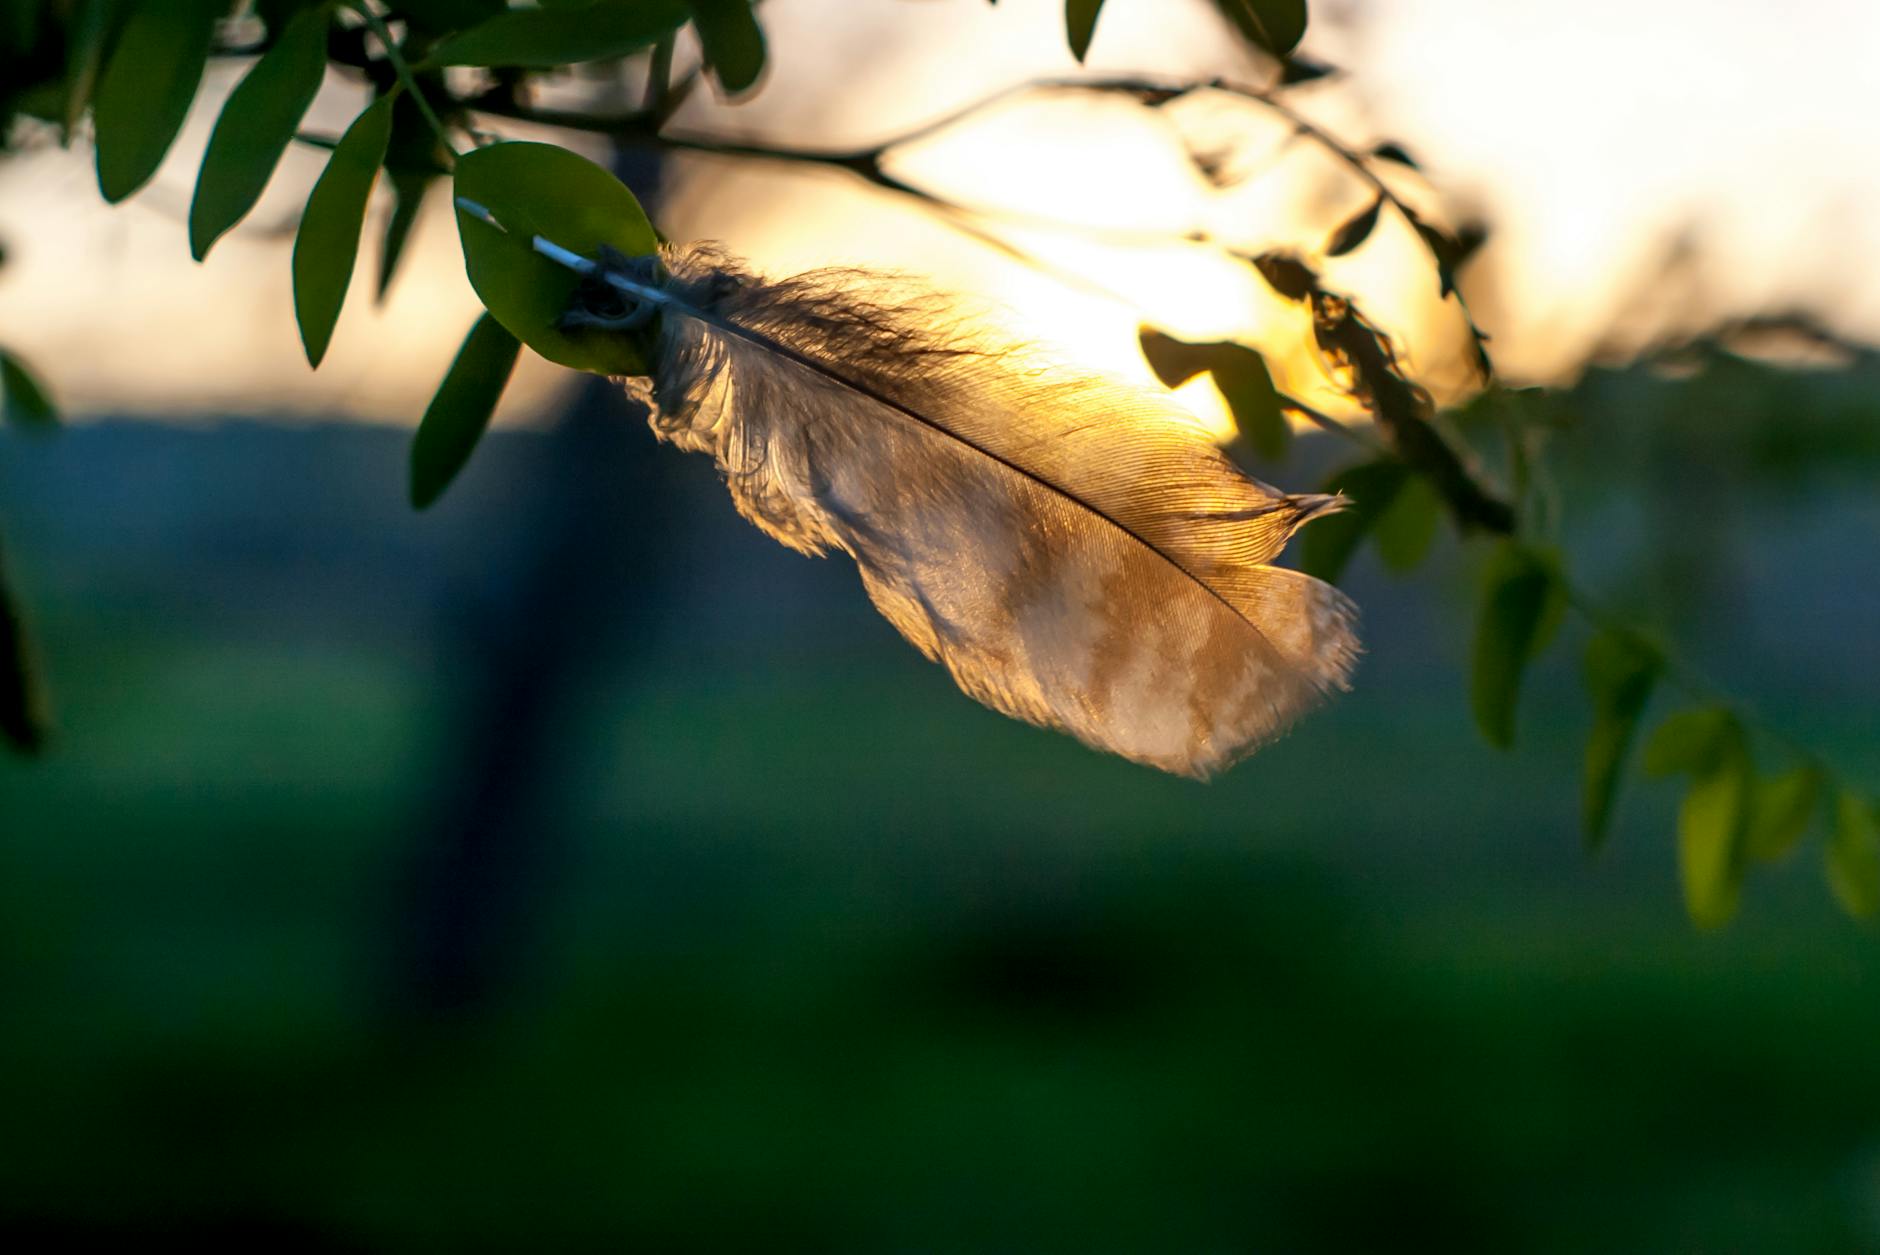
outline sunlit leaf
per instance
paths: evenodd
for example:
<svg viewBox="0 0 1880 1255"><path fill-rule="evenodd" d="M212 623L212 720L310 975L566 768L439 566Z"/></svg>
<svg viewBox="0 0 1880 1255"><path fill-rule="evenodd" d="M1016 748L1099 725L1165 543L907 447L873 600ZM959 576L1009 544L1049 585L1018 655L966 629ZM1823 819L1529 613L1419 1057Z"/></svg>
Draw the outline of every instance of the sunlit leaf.
<svg viewBox="0 0 1880 1255"><path fill-rule="evenodd" d="M93 108L98 179L103 198L114 203L136 192L154 174L184 121L206 63L214 22L228 6L218 0L132 0L133 5L97 86Z"/></svg>
<svg viewBox="0 0 1880 1255"><path fill-rule="evenodd" d="M763 68L766 54L764 37L754 14L750 0L686 0L706 59L728 93L740 92L755 83Z"/></svg>
<svg viewBox="0 0 1880 1255"><path fill-rule="evenodd" d="M1749 855L1761 861L1776 861L1787 856L1805 833L1816 809L1823 782L1822 773L1811 767L1801 767L1778 776L1758 781L1753 787L1746 845Z"/></svg>
<svg viewBox="0 0 1880 1255"><path fill-rule="evenodd" d="M1586 748L1582 808L1585 841L1589 850L1598 849L1608 830L1624 762L1642 714L1663 664L1659 656L1631 636L1602 631L1589 642L1584 661L1584 679L1593 707L1594 720Z"/></svg>
<svg viewBox="0 0 1880 1255"><path fill-rule="evenodd" d="M1164 385L1173 388L1204 372L1210 373L1231 412L1238 430L1263 457L1274 459L1284 456L1292 433L1262 355L1247 346L1231 342L1188 343L1144 327L1138 337L1146 360Z"/></svg>
<svg viewBox="0 0 1880 1255"><path fill-rule="evenodd" d="M1067 40L1074 58L1080 63L1085 60L1104 0L1065 0L1065 21Z"/></svg>
<svg viewBox="0 0 1880 1255"><path fill-rule="evenodd" d="M1750 774L1748 759L1739 740L1732 739L1711 767L1696 776L1687 790L1678 813L1678 851L1680 876L1687 912L1698 928L1712 929L1727 923L1737 910L1744 868L1743 841Z"/></svg>
<svg viewBox="0 0 1880 1255"><path fill-rule="evenodd" d="M1551 562L1535 551L1512 541L1502 544L1489 563L1474 645L1471 687L1472 705L1479 731L1491 744L1504 749L1513 745L1520 683L1528 662L1541 650L1559 617L1562 603L1558 581Z"/></svg>
<svg viewBox="0 0 1880 1255"><path fill-rule="evenodd" d="M350 284L369 194L389 141L394 96L380 97L355 119L337 145L309 197L295 242L292 263L296 317L308 361L316 368L324 356Z"/></svg>
<svg viewBox="0 0 1880 1255"><path fill-rule="evenodd" d="M272 47L252 66L230 94L216 122L204 156L190 210L189 227L192 256L200 261L219 237L242 219L258 200L320 86L325 71L327 14L323 7L305 10L291 20Z"/></svg>
<svg viewBox="0 0 1880 1255"><path fill-rule="evenodd" d="M1276 56L1285 56L1300 42L1307 25L1306 0L1216 0L1218 7L1233 23L1243 36Z"/></svg>
<svg viewBox="0 0 1880 1255"><path fill-rule="evenodd" d="M1381 459L1347 468L1332 477L1324 486L1324 491L1342 493L1353 502L1346 510L1316 520L1302 534L1299 552L1299 568L1307 574L1335 583L1366 535L1394 503L1411 473L1401 463L1391 459Z"/></svg>
<svg viewBox="0 0 1880 1255"><path fill-rule="evenodd" d="M1442 501L1427 479L1418 474L1407 474L1394 498L1373 525L1372 531L1379 559L1387 570L1401 573L1414 569L1428 553L1437 532L1442 514Z"/></svg>
<svg viewBox="0 0 1880 1255"><path fill-rule="evenodd" d="M1880 825L1868 800L1844 789L1837 798L1833 829L1826 853L1826 874L1832 894L1849 915L1866 920L1880 913Z"/></svg>
<svg viewBox="0 0 1880 1255"><path fill-rule="evenodd" d="M513 66L529 68L554 68L569 64L624 56L645 48L675 30L692 15L683 0L603 0L589 7L576 9L550 8L510 10L445 40L425 60L431 66Z"/></svg>
<svg viewBox="0 0 1880 1255"><path fill-rule="evenodd" d="M0 350L0 404L6 423L26 428L46 428L56 425L58 418L57 408L44 387L17 356L7 350Z"/></svg>
<svg viewBox="0 0 1880 1255"><path fill-rule="evenodd" d="M1381 196L1372 202L1369 207L1340 226L1329 240L1325 248L1325 255L1335 257L1350 253L1363 244L1375 228L1383 205L1383 200Z"/></svg>
<svg viewBox="0 0 1880 1255"><path fill-rule="evenodd" d="M608 374L645 374L645 360L628 336L603 332L565 332L556 326L579 280L576 275L535 253L529 241L536 233L582 255L593 257L605 245L628 255L645 255L657 246L657 237L632 193L607 170L570 151L550 144L515 142L488 146L464 155L456 170L456 193L487 207L506 228L504 232L459 210L459 231L470 281L486 307L511 333L545 358L570 367Z"/></svg>
<svg viewBox="0 0 1880 1255"><path fill-rule="evenodd" d="M1643 765L1647 775L1662 777L1687 772L1703 772L1712 768L1727 742L1741 733L1735 715L1724 706L1708 706L1681 711L1669 716L1655 731L1645 750Z"/></svg>
<svg viewBox="0 0 1880 1255"><path fill-rule="evenodd" d="M412 444L410 464L410 497L414 508L425 509L441 495L467 461L483 434L513 370L521 343L486 312L475 322L421 421Z"/></svg>

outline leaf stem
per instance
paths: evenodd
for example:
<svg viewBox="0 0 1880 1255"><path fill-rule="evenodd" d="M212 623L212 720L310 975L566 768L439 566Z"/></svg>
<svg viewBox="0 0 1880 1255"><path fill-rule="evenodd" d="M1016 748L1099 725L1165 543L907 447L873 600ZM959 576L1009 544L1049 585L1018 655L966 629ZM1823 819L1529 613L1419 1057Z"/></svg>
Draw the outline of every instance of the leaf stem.
<svg viewBox="0 0 1880 1255"><path fill-rule="evenodd" d="M381 43L400 83L409 93L420 112L437 137L453 164L458 154L448 129L424 93L399 46L381 17L373 10L369 0L349 0L349 6L363 18L369 28Z"/></svg>

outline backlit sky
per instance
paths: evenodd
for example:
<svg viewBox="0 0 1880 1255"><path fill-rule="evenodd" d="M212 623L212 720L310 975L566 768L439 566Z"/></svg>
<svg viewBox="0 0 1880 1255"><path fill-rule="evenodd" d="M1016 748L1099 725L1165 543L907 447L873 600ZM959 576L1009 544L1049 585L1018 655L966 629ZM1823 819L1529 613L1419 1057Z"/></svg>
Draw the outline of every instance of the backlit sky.
<svg viewBox="0 0 1880 1255"><path fill-rule="evenodd" d="M1363 140L1396 137L1416 152L1445 198L1496 227L1473 293L1509 373L1543 378L1574 367L1597 342L1638 339L1667 323L1773 306L1807 305L1854 336L1880 340L1880 230L1873 208L1880 200L1880 7L1865 0L1801 0L1780 6L1737 0L1580 0L1571 6L1518 0L1351 0L1316 4L1306 49L1352 71L1344 86L1307 89L1300 107ZM1248 269L1189 245L1118 246L1114 232L1209 230L1259 244L1325 230L1360 192L1291 154L1288 176L1217 193L1186 162L1177 132L1222 125L1221 109L1198 100L1169 115L1052 94L1021 98L899 155L895 172L1001 214L997 232L1048 262L1048 271L1020 266L929 214L825 172L713 158L682 158L662 224L671 236L715 236L769 269L861 262L932 275L1029 337L1061 343L1075 357L1140 374L1134 328L1144 317L1192 338L1238 335L1271 348L1281 331ZM125 207L101 204L84 147L23 157L0 172L0 231L12 259L0 278L0 340L31 356L71 410L252 411L413 423L475 311L441 198L418 230L407 272L382 315L370 309L368 248L330 358L316 375L301 359L288 297L286 220L318 167L318 153L293 154L258 213L200 268L189 260L183 223L196 161L232 69L223 68L156 183ZM880 139L1017 81L1074 74L1057 0L767 0L772 65L761 90L743 102L694 101L677 123L690 130L820 145ZM1255 80L1259 72L1205 4L1173 0L1108 0L1087 70ZM1336 276L1409 334L1413 354L1439 385L1454 348L1454 322L1435 306L1410 244L1383 231ZM569 377L528 360L508 408L513 416L543 408ZM331 82L315 122L337 130L358 100ZM1680 240L1693 261L1674 285L1656 282L1664 256ZM1102 229L1067 232L1016 220L1028 215Z"/></svg>

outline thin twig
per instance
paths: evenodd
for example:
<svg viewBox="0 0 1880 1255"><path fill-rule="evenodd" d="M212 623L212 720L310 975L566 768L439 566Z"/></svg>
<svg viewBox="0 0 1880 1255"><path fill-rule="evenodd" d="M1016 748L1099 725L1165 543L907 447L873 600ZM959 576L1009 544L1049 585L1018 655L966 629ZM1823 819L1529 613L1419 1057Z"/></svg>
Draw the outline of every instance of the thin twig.
<svg viewBox="0 0 1880 1255"><path fill-rule="evenodd" d="M381 43L400 83L410 95L427 123L433 130L452 164L458 155L447 128L428 100L400 49L383 20L372 8L368 0L351 0L349 6L360 15Z"/></svg>
<svg viewBox="0 0 1880 1255"><path fill-rule="evenodd" d="M1219 79L1203 84L1143 75L1110 76L1037 78L1004 87L903 131L861 147L823 148L721 140L709 136L665 134L646 112L608 115L569 111L547 113L514 106L487 110L516 118L639 141L678 150L838 166L878 184L940 202L943 198L888 175L881 169L881 158L890 151L925 139L1016 95L1043 89L1128 93L1157 103L1205 86L1256 102L1286 121L1297 134L1317 144L1365 182L1378 197L1414 228L1423 220L1373 168L1368 159L1288 104L1273 91ZM1449 286L1473 341L1486 380L1494 377L1484 335L1459 289ZM1420 229L1417 238L1438 268L1445 273L1449 263ZM1076 224L1041 220L1039 224L1077 230ZM471 107L484 108L486 101L470 101Z"/></svg>
<svg viewBox="0 0 1880 1255"><path fill-rule="evenodd" d="M883 170L882 157L891 150L931 136L1000 101L1026 91L1052 88L1135 93L1147 99L1169 99L1197 86L1138 75L1103 78L1039 79L1011 86L872 145L842 149L787 146L663 131L672 108L609 115L536 110L488 96L457 103L480 111L568 129L605 134L621 142L641 142L673 150L824 166L844 170L875 186L917 200L950 225L1025 264L1097 296L1140 309L1133 300L1081 274L1054 265L996 235L977 220L1006 215L956 203ZM1737 700L1669 648L1651 644L1673 682L1692 699L1725 704L1743 724L1833 781L1841 778L1819 754L1761 720L1746 703ZM1260 103L1338 159L1413 227L1422 220L1371 167L1367 159L1266 90L1218 81L1206 85ZM1594 628L1649 642L1643 630L1607 610L1561 571L1558 577L1567 604ZM1378 441L1282 393L1279 404L1318 427L1376 455L1393 456ZM1485 340L1461 293L1450 287L1477 349L1485 379L1493 380ZM1439 269L1449 265L1422 231L1416 234ZM1074 224L1041 219L1038 224L1076 231ZM1157 232L1158 239L1186 238Z"/></svg>
<svg viewBox="0 0 1880 1255"><path fill-rule="evenodd" d="M643 107L646 114L652 117L661 117L665 112L676 40L674 34L669 33L655 44L650 59Z"/></svg>

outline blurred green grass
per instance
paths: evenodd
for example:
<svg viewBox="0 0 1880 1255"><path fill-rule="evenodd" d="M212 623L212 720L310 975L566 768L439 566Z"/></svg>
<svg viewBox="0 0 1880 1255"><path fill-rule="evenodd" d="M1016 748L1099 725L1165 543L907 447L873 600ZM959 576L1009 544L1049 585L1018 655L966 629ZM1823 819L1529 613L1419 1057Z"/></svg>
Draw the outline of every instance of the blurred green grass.
<svg viewBox="0 0 1880 1255"><path fill-rule="evenodd" d="M662 608L647 640L594 660L561 716L539 828L557 849L513 986L471 1016L407 1014L392 965L405 874L450 775L462 652L446 643L518 523L512 482L539 473L542 436L496 436L437 516L401 513L399 435L346 429L196 431L103 425L0 463L9 537L58 694L59 741L43 762L0 762L0 1106L0 1236L196 1244L232 1235L266 1249L802 1249L863 1251L1586 1250L1865 1250L1880 1247L1880 944L1834 913L1807 856L1753 879L1742 919L1722 935L1693 935L1680 915L1665 793L1628 785L1614 846L1596 863L1579 855L1576 769L1586 718L1564 662L1535 676L1513 756L1478 745L1460 686L1471 596L1453 545L1409 586L1359 569L1370 651L1353 693L1220 781L1202 787L1115 762L974 708L872 616L846 568L783 555L731 518L707 471L684 466L674 575L648 587ZM1874 765L1873 676L1817 681L1802 662L1779 717L1862 769ZM1857 497L1780 510L1771 543L1871 509ZM1752 615L1698 644L1761 684Z"/></svg>

